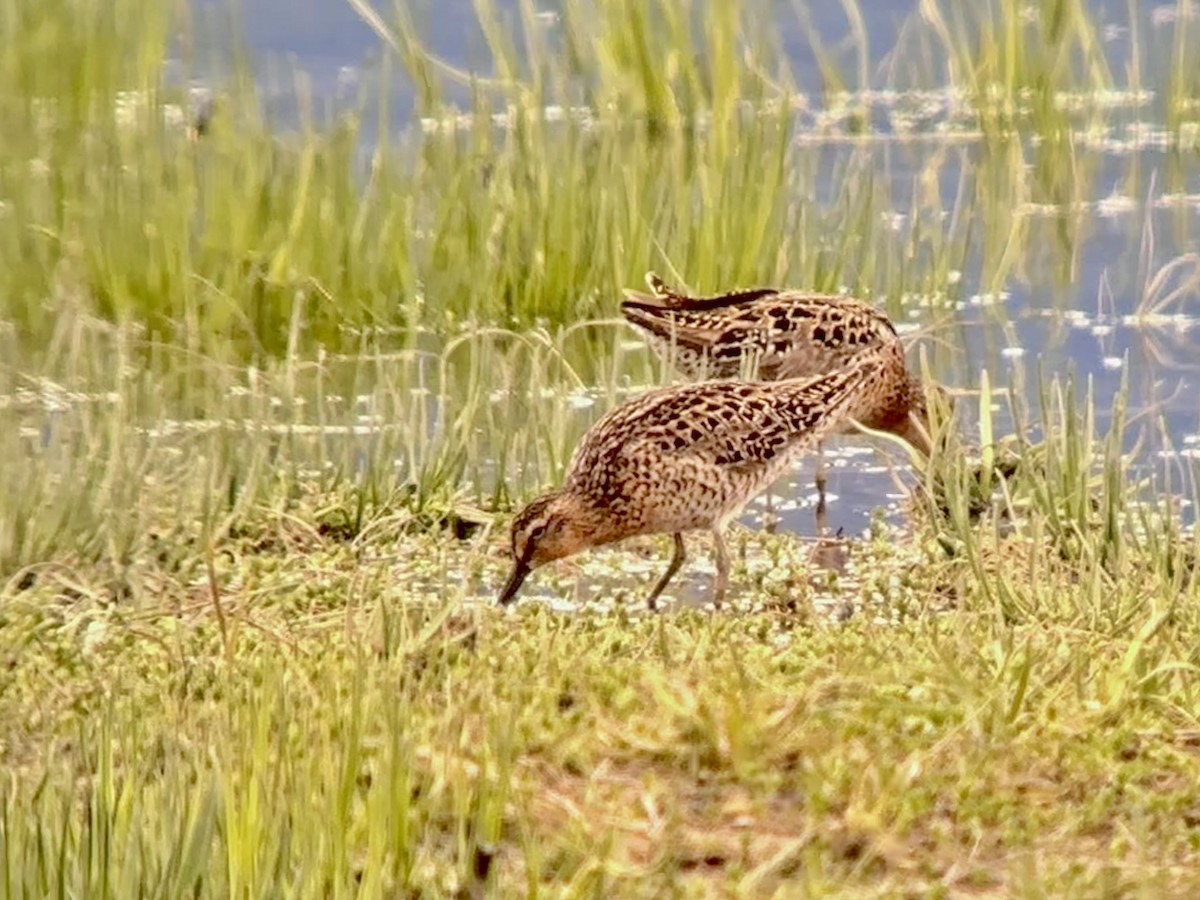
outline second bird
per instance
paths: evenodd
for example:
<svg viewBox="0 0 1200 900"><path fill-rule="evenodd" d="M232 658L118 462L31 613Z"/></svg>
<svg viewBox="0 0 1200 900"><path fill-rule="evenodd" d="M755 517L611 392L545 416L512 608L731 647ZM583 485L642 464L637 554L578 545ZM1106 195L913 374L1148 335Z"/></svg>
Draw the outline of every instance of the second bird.
<svg viewBox="0 0 1200 900"><path fill-rule="evenodd" d="M622 312L626 319L649 334L657 349L687 378L733 378L750 376L772 381L830 373L869 352L878 357L880 368L854 419L866 427L896 434L924 453L929 454L929 421L924 384L907 367L904 348L890 319L871 305L849 297L767 288L741 290L705 297L692 297L673 289L652 272L646 275L650 293L627 290ZM852 431L855 427L847 421L843 430Z"/></svg>

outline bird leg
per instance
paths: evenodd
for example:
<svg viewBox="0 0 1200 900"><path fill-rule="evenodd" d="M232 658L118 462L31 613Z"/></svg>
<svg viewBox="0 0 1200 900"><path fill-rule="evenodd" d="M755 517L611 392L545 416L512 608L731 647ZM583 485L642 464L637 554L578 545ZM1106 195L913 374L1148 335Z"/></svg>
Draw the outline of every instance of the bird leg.
<svg viewBox="0 0 1200 900"><path fill-rule="evenodd" d="M766 534L776 534L779 519L774 510L773 493L769 487L765 494L765 507L763 515L763 529Z"/></svg>
<svg viewBox="0 0 1200 900"><path fill-rule="evenodd" d="M827 524L826 491L827 478L823 443L819 443L817 449L817 458L815 466L814 479L818 494L818 500L815 513L817 523L818 533L824 534Z"/></svg>
<svg viewBox="0 0 1200 900"><path fill-rule="evenodd" d="M714 547L714 554L716 566L716 575L714 583L713 603L715 608L719 608L722 604L727 587L730 567L730 558L720 526L713 529Z"/></svg>
<svg viewBox="0 0 1200 900"><path fill-rule="evenodd" d="M817 456L815 465L814 476L815 485L818 492L818 501L822 506L825 502L825 492L827 481L827 470L824 453L824 443L819 443L817 447Z"/></svg>
<svg viewBox="0 0 1200 900"><path fill-rule="evenodd" d="M670 580L682 565L686 558L685 546L682 533L677 532L673 534L674 546L673 554L666 570L651 590L647 600L648 610L657 611L657 599Z"/></svg>

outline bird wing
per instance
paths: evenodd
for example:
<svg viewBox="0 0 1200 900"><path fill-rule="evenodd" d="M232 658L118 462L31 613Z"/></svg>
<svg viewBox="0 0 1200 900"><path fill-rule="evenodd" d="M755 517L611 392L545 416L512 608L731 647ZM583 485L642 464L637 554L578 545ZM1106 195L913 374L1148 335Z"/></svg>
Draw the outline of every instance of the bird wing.
<svg viewBox="0 0 1200 900"><path fill-rule="evenodd" d="M688 456L721 466L757 465L767 463L782 454L792 455L837 431L854 408L854 401L877 368L866 358L855 365L807 379L773 383L710 382L695 387L709 389L679 394L673 401L660 403L641 417L639 432L623 445L629 455L648 452L660 455Z"/></svg>
<svg viewBox="0 0 1200 900"><path fill-rule="evenodd" d="M654 272L646 274L651 293L627 290L621 313L630 321L669 347L676 347L709 362L706 371L719 378L746 372L745 361L757 362L757 376L765 380L808 377L836 370L867 350L900 344L891 320L868 303L850 297L766 288L733 291L705 297L691 297L665 284Z"/></svg>

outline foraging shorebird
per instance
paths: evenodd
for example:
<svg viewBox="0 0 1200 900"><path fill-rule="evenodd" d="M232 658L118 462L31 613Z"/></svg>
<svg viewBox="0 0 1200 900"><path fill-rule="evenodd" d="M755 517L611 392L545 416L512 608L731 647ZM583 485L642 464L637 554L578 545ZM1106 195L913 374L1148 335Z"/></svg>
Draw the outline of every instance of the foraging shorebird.
<svg viewBox="0 0 1200 900"><path fill-rule="evenodd" d="M498 598L501 604L511 603L530 571L544 564L587 549L639 535L669 533L675 538L670 563L647 597L650 609L685 559L684 532L709 529L714 537L716 569L713 600L719 607L727 588L730 561L722 533L753 497L770 485L796 457L868 410L862 400L876 397L876 384L887 375L880 351L862 353L843 368L813 377L770 382L710 381L677 385L650 391L610 411L589 430L575 453L563 487L534 500L514 518L511 532L514 567Z"/></svg>
<svg viewBox="0 0 1200 900"><path fill-rule="evenodd" d="M646 277L651 294L626 289L622 312L625 318L650 335L655 348L687 378L736 378L748 375L769 381L816 376L844 367L868 351L879 356L880 371L864 390L857 422L869 428L894 433L927 456L929 452L929 418L923 382L908 369L903 346L890 319L865 302L849 297L765 288L741 290L705 297L694 297L675 291L651 271ZM846 420L845 432L856 428ZM818 485L823 488L823 476L818 472Z"/></svg>

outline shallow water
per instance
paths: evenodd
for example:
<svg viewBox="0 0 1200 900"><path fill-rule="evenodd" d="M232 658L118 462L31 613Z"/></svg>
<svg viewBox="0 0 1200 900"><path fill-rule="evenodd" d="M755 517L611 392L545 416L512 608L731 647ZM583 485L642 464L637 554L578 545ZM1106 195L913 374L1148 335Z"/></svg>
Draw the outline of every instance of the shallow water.
<svg viewBox="0 0 1200 900"><path fill-rule="evenodd" d="M1036 173L1044 149L1032 142L1021 148L1030 184L1020 215L1036 236L998 294L984 292L977 258L958 273L949 305L954 314L928 350L934 370L950 384L971 392L985 367L998 389L1036 383L1038 372L1076 374L1093 385L1102 430L1121 380L1127 378L1131 409L1145 415L1129 432L1130 443L1144 437L1142 461L1148 469L1196 467L1200 451L1200 300L1195 282L1156 317L1135 316L1152 275L1171 260L1200 251L1200 167L1194 150L1177 148L1165 127L1164 100L1151 91L1128 91L1105 96L1060 96L1054 101L1072 114L1076 164L1086 175L1082 194L1056 195L1053 185L1039 185ZM799 115L797 140L809 146L817 170L832 172L852 160L888 182L898 231L912 206L914 184L928 191L930 172L944 208L951 209L961 181L985 177L988 151L953 93L890 68L898 40L912 40L904 22L919 5L913 0L875 0L862 4L873 73L880 85L905 89L857 94L846 107L866 107L872 129L865 138L844 125L837 110L816 108ZM353 97L363 73L379 58L379 41L347 3L324 0L246 0L243 5L243 31L258 61L264 91L286 118L292 87L288 66L294 63L311 75L317 96L331 102ZM879 505L893 508L899 493L885 459L844 441L831 451L829 525L858 534ZM433 52L457 66L486 69L486 55L469 0L432 0L407 4ZM1132 51L1127 3L1093 2L1086 4L1100 27L1105 52L1118 74ZM819 67L788 4L780 2L777 26L801 90L820 91ZM783 527L812 533L812 463L805 462L780 497ZM815 26L848 72L855 71L854 52L839 4L811 4ZM1170 46L1178 5L1136 5L1143 47ZM946 308L939 298L905 298L914 325L930 323L929 303ZM398 79L393 96L397 123L411 121L411 91ZM190 0L202 23L225 7L224 0ZM1142 62L1144 83L1160 83L1154 72L1169 54L1150 54ZM1180 266L1175 285L1200 277L1200 259ZM1104 107L1104 127L1097 130L1086 111ZM1178 134L1194 138L1200 126L1185 125ZM546 28L556 27L551 4L546 4ZM999 408L998 430L1003 434L1005 408ZM389 4L375 4L386 17ZM896 298L874 297L880 305Z"/></svg>

